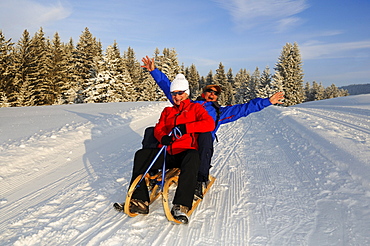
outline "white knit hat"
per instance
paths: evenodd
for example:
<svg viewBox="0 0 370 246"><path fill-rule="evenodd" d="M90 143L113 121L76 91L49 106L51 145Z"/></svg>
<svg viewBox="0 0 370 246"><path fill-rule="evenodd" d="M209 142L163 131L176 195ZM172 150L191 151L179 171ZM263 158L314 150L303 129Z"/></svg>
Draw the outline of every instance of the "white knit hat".
<svg viewBox="0 0 370 246"><path fill-rule="evenodd" d="M184 75L182 74L177 74L175 78L172 82L170 86L170 91L172 92L177 90L181 91L185 91L189 96L189 84Z"/></svg>

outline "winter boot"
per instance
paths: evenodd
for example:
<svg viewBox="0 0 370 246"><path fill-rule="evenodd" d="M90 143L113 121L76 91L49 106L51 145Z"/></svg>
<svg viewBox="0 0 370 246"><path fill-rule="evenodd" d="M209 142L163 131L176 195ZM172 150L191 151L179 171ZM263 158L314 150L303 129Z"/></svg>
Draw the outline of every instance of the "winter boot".
<svg viewBox="0 0 370 246"><path fill-rule="evenodd" d="M189 219L187 215L189 208L185 206L177 204L174 204L171 210L171 214L173 215L174 219L178 220L179 221L184 224L188 224L189 220Z"/></svg>
<svg viewBox="0 0 370 246"><path fill-rule="evenodd" d="M120 212L124 212L124 203L114 203L113 206L116 210Z"/></svg>
<svg viewBox="0 0 370 246"><path fill-rule="evenodd" d="M131 199L130 204L130 205L129 209L131 213L146 214L150 213L149 212L149 203L146 201L139 200L135 199Z"/></svg>
<svg viewBox="0 0 370 246"><path fill-rule="evenodd" d="M129 210L130 208L130 213L147 214L149 213L149 206L148 202L145 202L140 200L134 199L132 199L131 198ZM125 204L123 203L114 203L114 205L113 205L116 210L120 212L124 212L124 208Z"/></svg>
<svg viewBox="0 0 370 246"><path fill-rule="evenodd" d="M197 181L197 182L194 195L194 199L195 201L199 199L203 199L204 191L207 187L209 183L209 181L205 182Z"/></svg>

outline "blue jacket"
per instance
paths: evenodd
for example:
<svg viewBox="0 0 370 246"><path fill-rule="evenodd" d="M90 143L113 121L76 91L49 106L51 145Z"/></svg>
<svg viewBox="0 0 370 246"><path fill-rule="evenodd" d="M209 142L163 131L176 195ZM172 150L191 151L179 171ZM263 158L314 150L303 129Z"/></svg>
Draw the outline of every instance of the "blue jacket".
<svg viewBox="0 0 370 246"><path fill-rule="evenodd" d="M263 98L256 98L251 100L247 103L227 106L219 106L217 102L207 102L202 97L202 100L197 100L192 102L201 104L215 121L216 125L212 133L213 139L215 139L217 130L221 124L232 122L242 117L249 115L250 113L257 112L271 105L269 98L261 99ZM171 102L173 104L172 96L170 92L170 81L166 75L159 70L157 69L150 72L152 76L156 82ZM219 113L216 112L219 111Z"/></svg>

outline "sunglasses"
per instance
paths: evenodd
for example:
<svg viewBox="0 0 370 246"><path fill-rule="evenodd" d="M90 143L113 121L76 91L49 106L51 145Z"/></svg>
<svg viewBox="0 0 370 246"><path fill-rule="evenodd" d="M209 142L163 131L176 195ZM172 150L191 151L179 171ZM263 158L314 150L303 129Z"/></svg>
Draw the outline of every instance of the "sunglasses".
<svg viewBox="0 0 370 246"><path fill-rule="evenodd" d="M171 92L171 95L174 96L178 95L182 95L186 92L184 91L180 91L176 92Z"/></svg>
<svg viewBox="0 0 370 246"><path fill-rule="evenodd" d="M215 91L211 89L207 89L207 90L204 91L207 92L208 92L217 96L219 95L218 91Z"/></svg>

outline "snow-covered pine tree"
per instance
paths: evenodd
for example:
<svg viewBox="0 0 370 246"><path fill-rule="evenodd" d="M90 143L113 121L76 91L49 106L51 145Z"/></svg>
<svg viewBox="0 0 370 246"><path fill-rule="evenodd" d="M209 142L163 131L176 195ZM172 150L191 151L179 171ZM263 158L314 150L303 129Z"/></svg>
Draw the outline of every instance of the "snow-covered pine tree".
<svg viewBox="0 0 370 246"><path fill-rule="evenodd" d="M312 89L314 98L315 101L320 100L326 99L325 98L325 89L322 84L322 83L319 84L315 81L313 81Z"/></svg>
<svg viewBox="0 0 370 246"><path fill-rule="evenodd" d="M304 87L304 92L305 98L304 102L310 101L308 100L309 98L309 96L311 92L311 87L309 82L306 82L306 83Z"/></svg>
<svg viewBox="0 0 370 246"><path fill-rule="evenodd" d="M78 96L75 100L75 103L82 103L86 96L82 94L87 88L87 84L91 78L97 77L98 65L97 61L102 60L102 54L101 45L91 33L87 26L80 37L73 55L74 61L74 71L73 84L74 82L76 87Z"/></svg>
<svg viewBox="0 0 370 246"><path fill-rule="evenodd" d="M201 88L199 86L200 77L195 65L193 63L190 67L185 69L185 75L187 79L189 82L190 92L190 96L192 99L196 99L200 94L200 90Z"/></svg>
<svg viewBox="0 0 370 246"><path fill-rule="evenodd" d="M285 98L284 103L285 106L289 106L299 104L304 101L303 80L303 74L301 58L300 52L297 43L292 44L288 43L283 47L281 54L275 67L275 71L279 71L280 76L283 78L283 86Z"/></svg>
<svg viewBox="0 0 370 246"><path fill-rule="evenodd" d="M233 75L233 73L231 68L230 67L226 75L227 77L228 84L231 86L230 92L231 90L231 98L229 99L229 103L227 104L232 105L236 103L235 97L236 91L235 83L235 79Z"/></svg>
<svg viewBox="0 0 370 246"><path fill-rule="evenodd" d="M65 55L66 59L67 81L67 89L61 96L58 100L61 103L71 104L77 101L78 95L79 90L80 92L80 87L78 84L78 78L77 73L75 69L75 59L76 61L75 55L77 52L73 42L73 38L70 38L69 42L65 44L64 44L63 48Z"/></svg>
<svg viewBox="0 0 370 246"><path fill-rule="evenodd" d="M339 97L349 96L350 95L348 91L348 90L343 89L339 89Z"/></svg>
<svg viewBox="0 0 370 246"><path fill-rule="evenodd" d="M157 68L163 72L168 78L171 81L175 78L178 73L185 73L185 71L180 67L175 49L164 48L162 53L164 54L160 55L160 52L158 48L156 48L154 53L154 57L156 68ZM157 97L153 100L167 100L163 92L158 88L156 89L156 93ZM149 83L148 86L150 86L152 80L148 80L148 78L145 78L146 82Z"/></svg>
<svg viewBox="0 0 370 246"><path fill-rule="evenodd" d="M132 82L128 83L129 81L127 77L125 86L131 88L127 88L127 91L131 91L132 93L131 97L134 102L138 95L134 95L137 93L137 88L141 86L140 85L142 82L142 69L141 69L139 61L136 59L136 55L133 49L134 48L128 47L127 51L124 52L123 57L123 66L127 71L131 81ZM130 97L126 97L127 99Z"/></svg>
<svg viewBox="0 0 370 246"><path fill-rule="evenodd" d="M3 103L2 102L3 107L7 106L7 107L11 105L8 101L8 97L11 93L12 89L13 76L14 76L12 68L13 68L13 60L12 53L13 45L14 45L11 41L11 39L7 40L6 39L1 30L0 31L0 92L2 99L0 99Z"/></svg>
<svg viewBox="0 0 370 246"><path fill-rule="evenodd" d="M32 70L31 68L35 66L35 62L32 51L30 33L25 29L21 38L18 42L15 49L14 56L14 78L12 86L13 88L11 94L8 99L12 106L30 106L29 99L31 95L29 88L31 74Z"/></svg>
<svg viewBox="0 0 370 246"><path fill-rule="evenodd" d="M42 28L40 28L38 32L36 32L31 41L31 52L33 56L34 61L33 66L29 68L30 72L30 82L28 88L30 92L30 96L26 98L28 105L33 106L41 105L52 104L54 98L51 89L50 85L51 83L49 75L50 67L50 52L49 47Z"/></svg>
<svg viewBox="0 0 370 246"><path fill-rule="evenodd" d="M51 56L50 60L51 60L49 75L51 79L51 87L55 94L55 98L54 99L53 104L62 104L66 103L66 94L69 88L68 80L67 59L63 44L58 33L55 33L52 41L51 48Z"/></svg>
<svg viewBox="0 0 370 246"><path fill-rule="evenodd" d="M235 76L235 80L236 88L240 88L237 91L236 95L235 93L235 102L240 104L248 102L250 100L249 95L249 90L250 92L249 85L250 79L251 77L249 72L245 69L240 69L238 73Z"/></svg>
<svg viewBox="0 0 370 246"><path fill-rule="evenodd" d="M314 101L314 97L313 88L312 90L311 86L309 82L306 82L304 89L305 97L305 102L312 101Z"/></svg>
<svg viewBox="0 0 370 246"><path fill-rule="evenodd" d="M215 84L213 72L214 71L210 70L206 77L206 85Z"/></svg>
<svg viewBox="0 0 370 246"><path fill-rule="evenodd" d="M329 99L339 97L340 95L340 91L336 85L335 84L331 84L330 86L325 88L324 93L324 95L325 99Z"/></svg>
<svg viewBox="0 0 370 246"><path fill-rule="evenodd" d="M206 85L206 78L203 76L201 76L199 82L199 94L200 96L203 92L203 89Z"/></svg>
<svg viewBox="0 0 370 246"><path fill-rule="evenodd" d="M266 66L261 75L259 81L259 83L256 90L256 97L265 98L272 96L271 89L271 84L272 78L269 67L267 66Z"/></svg>
<svg viewBox="0 0 370 246"><path fill-rule="evenodd" d="M5 92L0 92L0 108L3 107L9 107L11 106L9 102L8 103L8 99Z"/></svg>
<svg viewBox="0 0 370 246"><path fill-rule="evenodd" d="M163 101L167 100L167 99L162 91L156 83L150 74L150 73L143 69L142 70L142 76L141 74L142 81L139 87L137 87L137 97L136 101Z"/></svg>
<svg viewBox="0 0 370 246"><path fill-rule="evenodd" d="M155 57L156 67L164 73L168 77L170 81L172 81L178 73L184 73L184 71L182 71L178 61L177 54L175 50L175 49L164 48L162 54L163 52L163 55L159 55L158 50L157 48L155 52Z"/></svg>
<svg viewBox="0 0 370 246"><path fill-rule="evenodd" d="M136 101L137 97L136 86L138 82L137 81L141 80L141 73L140 64L136 61L135 54L133 49L129 48L126 54L128 56L121 57L119 48L115 40L113 45L108 48L107 49L106 55L104 60L107 65L107 70L111 72L115 81L115 90L119 93L113 97L115 99L111 98L110 101L118 102L118 100L123 101Z"/></svg>
<svg viewBox="0 0 370 246"><path fill-rule="evenodd" d="M84 102L90 103L93 102L99 102L103 103L108 102L112 102L135 101L135 91L132 85L132 81L128 71L120 55L120 51L116 42L112 46L108 46L102 60L99 64L99 69L96 77L90 78L87 89L83 92L86 96Z"/></svg>
<svg viewBox="0 0 370 246"><path fill-rule="evenodd" d="M219 67L220 68L216 69L216 73L214 76L214 83L217 85L221 86L222 90L222 92L218 99L218 102L222 105L226 105L230 104L230 101L232 97L232 85L229 85L228 82L225 72L223 64L220 61Z"/></svg>
<svg viewBox="0 0 370 246"><path fill-rule="evenodd" d="M277 92L280 92L284 91L283 88L283 79L285 79L281 76L279 71L275 70L275 72L273 76L272 75L271 88L271 94L273 94Z"/></svg>
<svg viewBox="0 0 370 246"><path fill-rule="evenodd" d="M252 74L249 83L249 94L248 96L249 100L253 99L257 97L257 89L258 87L260 82L260 78L261 74L258 67L257 66L255 70Z"/></svg>

